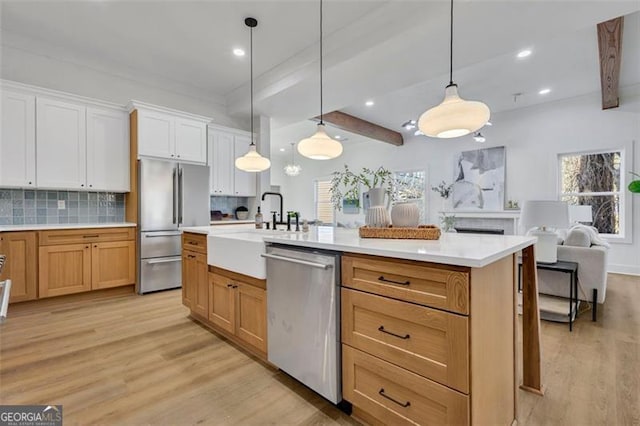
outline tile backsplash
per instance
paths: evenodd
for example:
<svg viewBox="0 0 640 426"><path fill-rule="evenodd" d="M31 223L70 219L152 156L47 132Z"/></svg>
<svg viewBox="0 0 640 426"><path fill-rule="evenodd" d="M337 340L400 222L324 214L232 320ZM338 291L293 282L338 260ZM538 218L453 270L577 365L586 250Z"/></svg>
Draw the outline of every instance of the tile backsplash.
<svg viewBox="0 0 640 426"><path fill-rule="evenodd" d="M0 188L0 225L43 224L94 223L124 222L124 194L120 194L105 192L48 191L40 190L4 189ZM64 201L64 208L60 210L59 201Z"/></svg>
<svg viewBox="0 0 640 426"><path fill-rule="evenodd" d="M224 214L225 213L232 215L234 214L237 207L242 206L249 207L248 201L249 203L248 197L242 197L220 196L210 196L210 211L219 210Z"/></svg>

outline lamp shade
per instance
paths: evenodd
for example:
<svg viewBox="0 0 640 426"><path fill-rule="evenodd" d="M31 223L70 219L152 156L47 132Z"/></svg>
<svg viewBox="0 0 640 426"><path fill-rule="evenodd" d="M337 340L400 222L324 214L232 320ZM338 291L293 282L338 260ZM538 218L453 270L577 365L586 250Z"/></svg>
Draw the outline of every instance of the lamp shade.
<svg viewBox="0 0 640 426"><path fill-rule="evenodd" d="M298 143L297 149L300 154L308 158L316 160L327 160L337 158L342 154L343 150L342 144L327 135L324 124L318 124L316 133L310 137L302 140Z"/></svg>
<svg viewBox="0 0 640 426"><path fill-rule="evenodd" d="M487 105L481 102L464 100L458 96L457 85L451 84L445 88L445 97L441 104L430 109L423 113L418 122L419 129L427 136L439 138L453 138L463 136L478 130L484 126L490 119L490 111Z"/></svg>
<svg viewBox="0 0 640 426"><path fill-rule="evenodd" d="M261 172L270 168L271 163L269 159L261 156L256 150L256 146L252 143L249 147L249 151L242 157L238 157L235 161L235 167L241 170L248 172Z"/></svg>
<svg viewBox="0 0 640 426"><path fill-rule="evenodd" d="M522 209L521 220L521 226L525 231L535 227L544 228L548 227L555 228L567 228L569 225L569 210L567 202L546 200L529 200L524 202Z"/></svg>
<svg viewBox="0 0 640 426"><path fill-rule="evenodd" d="M593 222L592 211L592 205L569 205L569 217L571 223L580 222Z"/></svg>

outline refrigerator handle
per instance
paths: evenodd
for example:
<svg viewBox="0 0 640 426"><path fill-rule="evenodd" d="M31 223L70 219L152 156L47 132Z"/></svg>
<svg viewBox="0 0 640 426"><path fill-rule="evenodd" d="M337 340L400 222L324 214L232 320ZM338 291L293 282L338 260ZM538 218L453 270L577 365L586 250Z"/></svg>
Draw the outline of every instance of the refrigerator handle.
<svg viewBox="0 0 640 426"><path fill-rule="evenodd" d="M172 172L172 192L173 196L172 203L172 223L175 224L177 223L176 202L176 168L174 168Z"/></svg>
<svg viewBox="0 0 640 426"><path fill-rule="evenodd" d="M183 199L184 195L183 192L183 170L180 166L178 169L178 193L179 191L178 198L178 224L181 225L183 221L183 204L184 200Z"/></svg>

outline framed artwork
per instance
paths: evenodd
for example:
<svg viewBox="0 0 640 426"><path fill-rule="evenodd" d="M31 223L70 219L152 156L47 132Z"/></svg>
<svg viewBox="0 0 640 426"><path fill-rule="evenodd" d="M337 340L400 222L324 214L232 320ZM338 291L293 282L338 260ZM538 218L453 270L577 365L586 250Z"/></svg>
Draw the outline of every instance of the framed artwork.
<svg viewBox="0 0 640 426"><path fill-rule="evenodd" d="M503 146L461 152L456 158L452 199L453 208L459 210L475 210L502 211L504 207L505 179L505 166L506 160L505 147Z"/></svg>

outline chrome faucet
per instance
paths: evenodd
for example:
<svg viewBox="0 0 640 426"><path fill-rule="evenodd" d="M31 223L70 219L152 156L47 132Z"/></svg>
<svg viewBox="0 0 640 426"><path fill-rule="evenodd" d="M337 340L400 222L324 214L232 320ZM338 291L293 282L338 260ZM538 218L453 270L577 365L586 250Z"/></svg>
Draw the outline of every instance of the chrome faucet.
<svg viewBox="0 0 640 426"><path fill-rule="evenodd" d="M271 195L280 197L279 221L274 223L274 227L275 229L275 224L284 224L283 211L283 195L277 192L264 192L261 197L261 200L264 201L267 195Z"/></svg>

